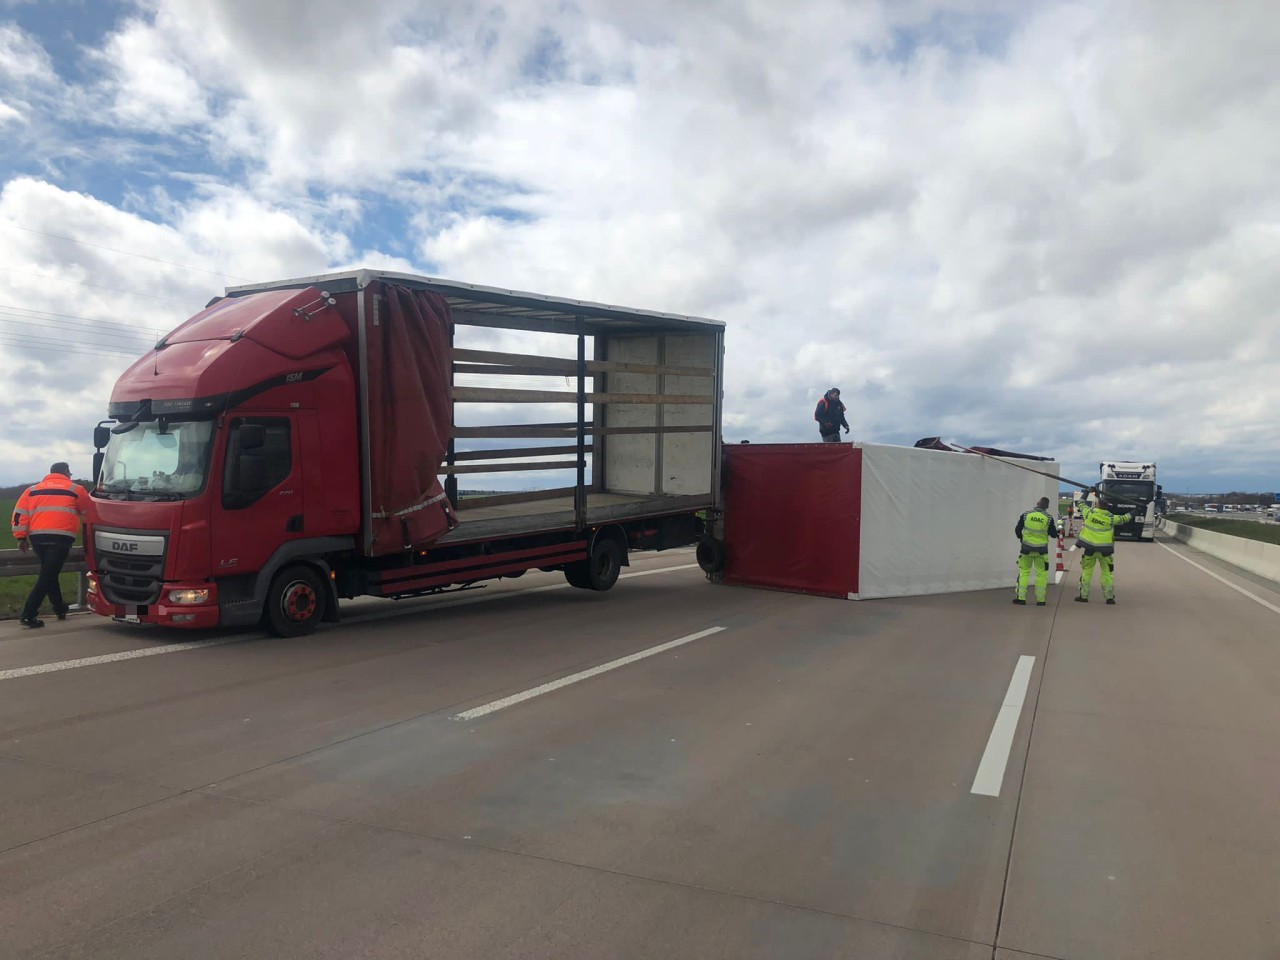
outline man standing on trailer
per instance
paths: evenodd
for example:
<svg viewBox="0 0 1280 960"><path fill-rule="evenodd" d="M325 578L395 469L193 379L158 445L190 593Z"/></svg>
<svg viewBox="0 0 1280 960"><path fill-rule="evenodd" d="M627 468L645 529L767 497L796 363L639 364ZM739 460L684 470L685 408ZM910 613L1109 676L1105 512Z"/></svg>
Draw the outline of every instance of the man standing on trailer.
<svg viewBox="0 0 1280 960"><path fill-rule="evenodd" d="M840 400L840 389L833 387L819 400L813 417L818 424L822 442L838 442L841 426L847 435L850 430L846 417L846 408Z"/></svg>
<svg viewBox="0 0 1280 960"><path fill-rule="evenodd" d="M20 623L27 628L42 628L45 624L38 616L40 606L47 595L57 619L65 620L69 609L61 594L59 578L70 550L92 508L92 502L84 488L72 481L70 467L65 461L52 464L48 475L39 483L27 489L17 501L12 519L12 532L22 552L33 548L40 562L39 576L23 608Z"/></svg>
<svg viewBox="0 0 1280 960"><path fill-rule="evenodd" d="M1115 605L1113 569L1114 565L1114 528L1129 522L1133 516L1129 514L1115 515L1110 512L1108 500L1095 489L1096 505L1091 507L1087 500L1082 501L1080 515L1083 523L1077 544L1082 550L1079 593L1075 600L1087 604L1094 565L1098 565L1100 569L1100 582L1108 605Z"/></svg>
<svg viewBox="0 0 1280 960"><path fill-rule="evenodd" d="M1043 497L1038 500L1036 507L1023 513L1016 524L1015 533L1020 542L1020 552L1018 558L1018 575L1013 604L1025 605L1031 570L1035 571L1036 606L1044 606L1046 602L1047 582L1047 556L1050 539L1058 536L1057 526L1053 517L1047 512L1050 502L1049 498Z"/></svg>

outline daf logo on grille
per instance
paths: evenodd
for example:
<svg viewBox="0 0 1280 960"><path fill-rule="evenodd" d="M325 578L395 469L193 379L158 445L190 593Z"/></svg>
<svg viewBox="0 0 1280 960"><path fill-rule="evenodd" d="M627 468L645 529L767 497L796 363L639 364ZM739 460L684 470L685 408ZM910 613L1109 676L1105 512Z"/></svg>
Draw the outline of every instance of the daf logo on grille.
<svg viewBox="0 0 1280 960"><path fill-rule="evenodd" d="M133 557L152 557L159 558L165 555L166 540L163 536L126 534L121 531L96 531L94 543L96 549L108 555L113 554L117 555L128 554Z"/></svg>

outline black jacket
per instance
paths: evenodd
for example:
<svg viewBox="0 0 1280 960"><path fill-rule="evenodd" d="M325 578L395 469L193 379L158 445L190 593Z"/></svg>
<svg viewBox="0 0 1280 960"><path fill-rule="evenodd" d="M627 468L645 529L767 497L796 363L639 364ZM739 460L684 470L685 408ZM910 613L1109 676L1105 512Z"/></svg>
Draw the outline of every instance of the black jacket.
<svg viewBox="0 0 1280 960"><path fill-rule="evenodd" d="M815 410L814 419L819 423L820 435L825 436L838 433L841 427L848 429L849 425L845 416L847 407L839 400L825 395L818 402Z"/></svg>

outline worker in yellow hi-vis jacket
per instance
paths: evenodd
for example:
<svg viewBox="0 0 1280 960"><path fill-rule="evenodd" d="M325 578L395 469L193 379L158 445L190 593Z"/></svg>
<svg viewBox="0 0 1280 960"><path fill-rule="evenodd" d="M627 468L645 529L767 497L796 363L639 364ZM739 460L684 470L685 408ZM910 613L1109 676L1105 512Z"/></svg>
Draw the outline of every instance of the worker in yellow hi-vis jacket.
<svg viewBox="0 0 1280 960"><path fill-rule="evenodd" d="M1114 528L1129 522L1133 516L1129 514L1118 515L1111 513L1107 500L1099 493L1096 506L1089 506L1087 501L1082 503L1080 514L1083 524L1077 543L1082 550L1079 594L1074 600L1087 603L1094 566L1100 566L1100 580L1107 605L1116 604L1114 592Z"/></svg>
<svg viewBox="0 0 1280 960"><path fill-rule="evenodd" d="M1035 574L1036 606L1044 606L1046 601L1047 581L1047 557L1049 540L1058 536L1056 521L1047 511L1050 502L1048 497L1042 497L1033 509L1022 513L1015 527L1015 534L1020 540L1020 551L1018 559L1018 575L1013 604L1025 605L1029 579L1034 568Z"/></svg>

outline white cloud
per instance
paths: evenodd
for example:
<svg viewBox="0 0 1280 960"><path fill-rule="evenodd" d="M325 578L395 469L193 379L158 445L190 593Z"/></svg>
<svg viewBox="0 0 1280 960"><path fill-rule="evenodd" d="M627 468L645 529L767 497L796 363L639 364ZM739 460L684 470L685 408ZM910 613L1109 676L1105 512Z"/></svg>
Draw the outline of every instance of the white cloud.
<svg viewBox="0 0 1280 960"><path fill-rule="evenodd" d="M157 32L143 21L133 20L125 23L119 31L113 34L97 58L110 75L109 94L116 122L135 131L166 130L208 121L204 92L197 79Z"/></svg>
<svg viewBox="0 0 1280 960"><path fill-rule="evenodd" d="M0 365L0 412L7 455L0 456L0 484L31 478L47 466L51 449L87 473L92 425L103 417L114 379L157 338L199 310L225 286L256 279L271 279L315 273L350 253L346 240L234 188L212 190L191 205L167 204L170 223L157 223L94 198L27 177L10 180L0 194Z"/></svg>
<svg viewBox="0 0 1280 960"><path fill-rule="evenodd" d="M39 41L14 24L0 24L0 76L6 77L10 82L22 85L51 82L54 78L54 72L49 56Z"/></svg>
<svg viewBox="0 0 1280 960"><path fill-rule="evenodd" d="M38 221L59 232L257 279L366 263L728 320L728 423L737 438L810 439L812 403L827 385L842 384L858 437L907 440L936 433L1059 455L1076 471L1119 453L1208 466L1228 458L1261 472L1258 451L1280 447L1276 409L1280 198L1272 178L1280 157L1280 79L1269 66L1280 32L1268 2L1233 3L1230 13L1195 2L924 3L627 2L608 0L483 6L380 0L364 4L154 1L111 36L102 87L73 90L72 103L112 102L117 137L141 139L179 127L227 174L196 169L194 194L167 183L128 197L131 213L56 190ZM25 237L4 261L119 287L129 261L59 250ZM0 32L30 81L53 84L57 74L35 37ZM366 250L355 239L390 207L401 211L388 228L414 257ZM213 279L156 266L159 288L184 297Z"/></svg>

